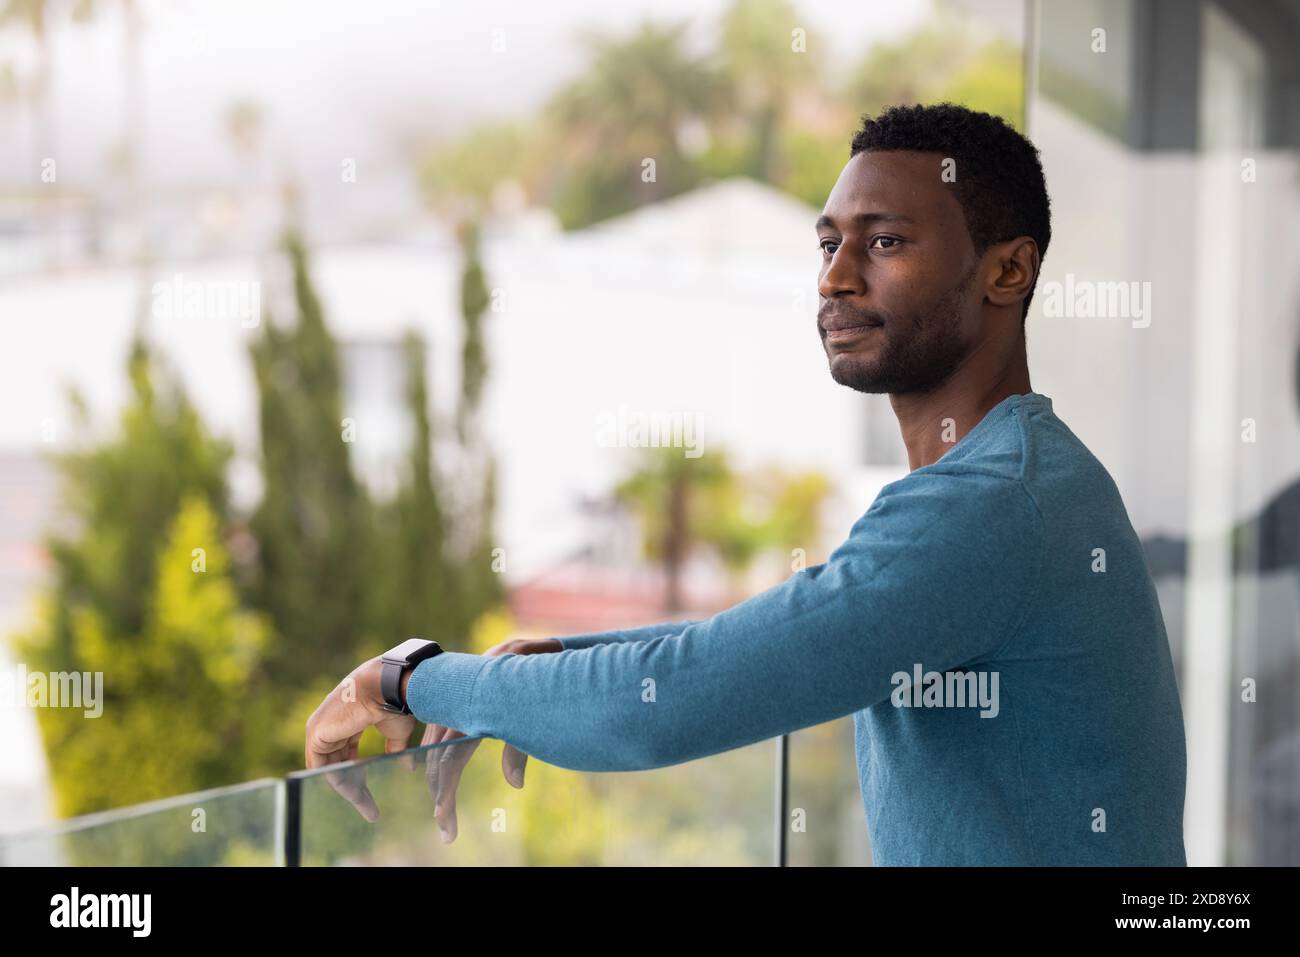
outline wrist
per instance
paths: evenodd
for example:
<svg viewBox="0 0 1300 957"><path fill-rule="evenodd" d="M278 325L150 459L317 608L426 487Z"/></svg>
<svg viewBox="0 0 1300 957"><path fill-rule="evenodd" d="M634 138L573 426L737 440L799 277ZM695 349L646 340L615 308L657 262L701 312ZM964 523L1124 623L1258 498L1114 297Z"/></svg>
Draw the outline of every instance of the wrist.
<svg viewBox="0 0 1300 957"><path fill-rule="evenodd" d="M412 714L405 699L412 672L421 662L442 653L442 649L436 641L414 638L410 638L381 655L381 705L386 711L403 714Z"/></svg>
<svg viewBox="0 0 1300 957"><path fill-rule="evenodd" d="M404 670L399 682L399 689L400 699L403 705L409 710L409 704L407 696L407 687L415 670L418 666L418 662L416 665Z"/></svg>

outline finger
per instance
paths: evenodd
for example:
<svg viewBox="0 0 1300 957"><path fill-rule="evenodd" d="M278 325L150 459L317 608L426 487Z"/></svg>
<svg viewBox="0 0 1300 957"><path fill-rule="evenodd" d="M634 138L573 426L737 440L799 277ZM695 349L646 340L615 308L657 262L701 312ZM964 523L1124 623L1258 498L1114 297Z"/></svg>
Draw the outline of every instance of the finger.
<svg viewBox="0 0 1300 957"><path fill-rule="evenodd" d="M445 726L437 724L429 724L426 727L421 740L421 747L441 741L447 730Z"/></svg>
<svg viewBox="0 0 1300 957"><path fill-rule="evenodd" d="M442 750L438 748L430 748L425 752L426 783L431 797L436 804L440 760L442 756ZM428 727L425 736L425 744L438 744L454 733L454 729L439 725Z"/></svg>
<svg viewBox="0 0 1300 957"><path fill-rule="evenodd" d="M367 785L364 767L354 767L326 773L326 780L335 791L352 805L364 819L371 823L375 822L379 816L379 810Z"/></svg>
<svg viewBox="0 0 1300 957"><path fill-rule="evenodd" d="M448 842L453 841L458 833L458 822L456 810L456 796L463 770L482 741L481 737L453 743L442 748L437 795L435 799L435 816L444 840ZM452 731L455 738L465 737L460 731ZM455 740L451 737L445 740Z"/></svg>
<svg viewBox="0 0 1300 957"><path fill-rule="evenodd" d="M361 733L371 724L370 717L361 709L327 699L309 720L306 731L305 759L307 768L318 768L330 764L353 759Z"/></svg>
<svg viewBox="0 0 1300 957"><path fill-rule="evenodd" d="M429 789L429 797L433 798L434 810L438 805L438 796L442 788L442 763L447 754L447 748L430 748L425 755L425 784ZM446 741L450 741L464 736L454 728L442 728L442 736L433 744L441 744Z"/></svg>
<svg viewBox="0 0 1300 957"><path fill-rule="evenodd" d="M417 722L412 716L395 714L380 720L376 723L376 729L385 737L385 752L389 754L404 752L409 748L410 735ZM399 759L399 765L413 770L416 766L413 754L406 754Z"/></svg>
<svg viewBox="0 0 1300 957"><path fill-rule="evenodd" d="M408 751L408 739L404 737L386 737L385 744L385 753L390 754L402 754L398 761L402 767L414 771L417 767L414 754L408 753L403 753Z"/></svg>
<svg viewBox="0 0 1300 957"><path fill-rule="evenodd" d="M528 758L526 754L509 744L504 744L502 756L502 767L503 773L508 782L517 789L521 789L524 785L524 776L525 766Z"/></svg>

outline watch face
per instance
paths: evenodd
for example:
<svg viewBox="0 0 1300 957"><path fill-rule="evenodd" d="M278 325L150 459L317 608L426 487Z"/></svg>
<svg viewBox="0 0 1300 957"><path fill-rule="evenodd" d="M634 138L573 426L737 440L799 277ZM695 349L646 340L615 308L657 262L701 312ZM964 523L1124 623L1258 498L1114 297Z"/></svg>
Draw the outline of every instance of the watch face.
<svg viewBox="0 0 1300 957"><path fill-rule="evenodd" d="M382 657L387 660L407 662L412 654L431 644L429 640L417 638L411 638L385 653Z"/></svg>

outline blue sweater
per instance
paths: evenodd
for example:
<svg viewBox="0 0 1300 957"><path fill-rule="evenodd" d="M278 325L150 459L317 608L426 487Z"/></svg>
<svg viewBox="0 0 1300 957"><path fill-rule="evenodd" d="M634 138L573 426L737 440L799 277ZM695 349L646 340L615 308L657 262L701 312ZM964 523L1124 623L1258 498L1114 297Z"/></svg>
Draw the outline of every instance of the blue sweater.
<svg viewBox="0 0 1300 957"><path fill-rule="evenodd" d="M418 664L408 684L408 704L418 719L504 740L552 765L587 771L637 770L677 764L853 714L860 788L877 865L1186 865L1182 828L1187 763L1182 714L1166 631L1140 543L1110 474L1053 411L1051 398L1032 392L1003 399L939 460L886 485L826 562L797 572L781 584L709 618L565 638L560 653L487 657L450 651Z"/></svg>

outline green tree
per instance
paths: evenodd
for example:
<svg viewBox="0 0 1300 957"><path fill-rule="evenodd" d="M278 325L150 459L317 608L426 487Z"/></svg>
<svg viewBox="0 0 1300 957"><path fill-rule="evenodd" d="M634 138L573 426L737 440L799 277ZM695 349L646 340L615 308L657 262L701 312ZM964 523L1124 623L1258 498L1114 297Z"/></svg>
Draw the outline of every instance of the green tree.
<svg viewBox="0 0 1300 957"><path fill-rule="evenodd" d="M53 568L36 627L13 642L18 659L32 672L103 672L103 713L90 719L79 709L39 708L35 712L44 741L60 813L75 814L239 779L248 769L236 744L242 698L222 699L254 666L265 635L263 626L238 610L221 537L227 498L224 474L230 447L210 436L174 378L159 368L143 341L134 342L128 363L131 392L114 437L55 456L61 480L61 529L47 539ZM74 395L81 432L92 427L83 402ZM206 572L191 572L195 548L204 549Z"/></svg>
<svg viewBox="0 0 1300 957"><path fill-rule="evenodd" d="M681 449L665 447L647 450L637 468L615 488L616 497L633 508L641 521L646 556L662 565L665 579L664 607L666 612L674 613L682 609L681 572L707 518L700 508L702 493L720 488L724 500L726 490L734 487L734 478L723 452L717 452L695 458L687 458Z"/></svg>
<svg viewBox="0 0 1300 957"><path fill-rule="evenodd" d="M550 145L543 142L545 131L538 122L498 121L478 125L463 136L430 149L421 160L418 175L422 194L431 207L449 220L475 219L484 213L498 183L514 179L533 192L539 192L552 167Z"/></svg>
<svg viewBox="0 0 1300 957"><path fill-rule="evenodd" d="M1004 40L998 40L981 47L937 94L938 98L1001 117L1016 129L1023 129L1024 117L1024 85L1022 55L1018 48Z"/></svg>
<svg viewBox="0 0 1300 957"><path fill-rule="evenodd" d="M477 418L487 375L487 358L484 340L484 319L490 303L490 295L480 257L479 238L479 227L476 221L470 220L462 224L460 230L460 246L463 264L460 291L460 308L462 324L461 388L457 411L457 426L460 439L464 443L468 437L467 431Z"/></svg>
<svg viewBox="0 0 1300 957"><path fill-rule="evenodd" d="M341 371L336 345L326 326L322 307L311 283L306 250L297 234L289 233L284 243L292 268L297 318L283 329L268 316L251 351L259 399L263 496L249 524L257 543L256 567L247 591L253 607L270 615L279 639L268 655L268 668L289 688L303 688L322 674L343 675L355 666L367 647L366 623L368 603L365 586L370 545L368 497L351 470L349 424L344 422Z"/></svg>
<svg viewBox="0 0 1300 957"><path fill-rule="evenodd" d="M462 323L461 385L456 414L460 453L466 478L458 486L478 491L465 497L459 508L459 523L460 610L459 625L467 634L477 616L500 605L504 598L502 579L495 557L496 463L489 443L485 440L481 408L489 370L484 325L492 298L481 262L479 225L469 220L461 228L462 275L460 308Z"/></svg>
<svg viewBox="0 0 1300 957"><path fill-rule="evenodd" d="M894 42L875 45L856 69L842 95L860 113L875 114L889 106L950 101L999 116L1018 129L1023 123L1023 84L1021 52L1001 39L978 45L951 23L937 22L925 26Z"/></svg>
<svg viewBox="0 0 1300 957"><path fill-rule="evenodd" d="M558 92L546 108L546 118L565 147L555 166L560 177L551 202L566 228L576 228L682 192L698 184L702 172L680 143L684 127L690 121L707 122L725 109L731 98L724 76L703 58L690 55L684 47L685 24L666 26L644 23L632 37L620 40L588 32L583 38L591 56L590 70ZM654 159L654 180L646 182L644 159Z"/></svg>
<svg viewBox="0 0 1300 957"><path fill-rule="evenodd" d="M615 487L615 496L633 509L641 523L646 556L662 565L665 578L665 611L672 614L682 610L681 571L693 551L701 549L713 552L734 579L747 570L761 552L780 548L787 558L793 548L816 549L821 536L820 511L832 488L827 478L816 472L793 474L773 468L753 477L737 472L721 449L695 459L686 458L678 448L648 449L635 469Z"/></svg>
<svg viewBox="0 0 1300 957"><path fill-rule="evenodd" d="M377 508L376 522L378 562L371 578L378 632L389 645L408 637L417 636L439 641L445 647L464 648L464 618L456 588L458 576L449 552L450 523L433 460L433 436L425 369L426 346L422 338L412 332L404 340L408 408L414 425L414 436L402 482L393 500Z"/></svg>
<svg viewBox="0 0 1300 957"><path fill-rule="evenodd" d="M744 121L742 128L750 133L749 158L741 171L764 182L779 183L784 177L783 139L791 97L796 90L816 81L815 54L807 52L816 39L804 36L808 45L803 52L794 48L793 30L801 25L793 4L786 0L735 0L723 17L721 39L724 67L735 94L736 102Z"/></svg>

